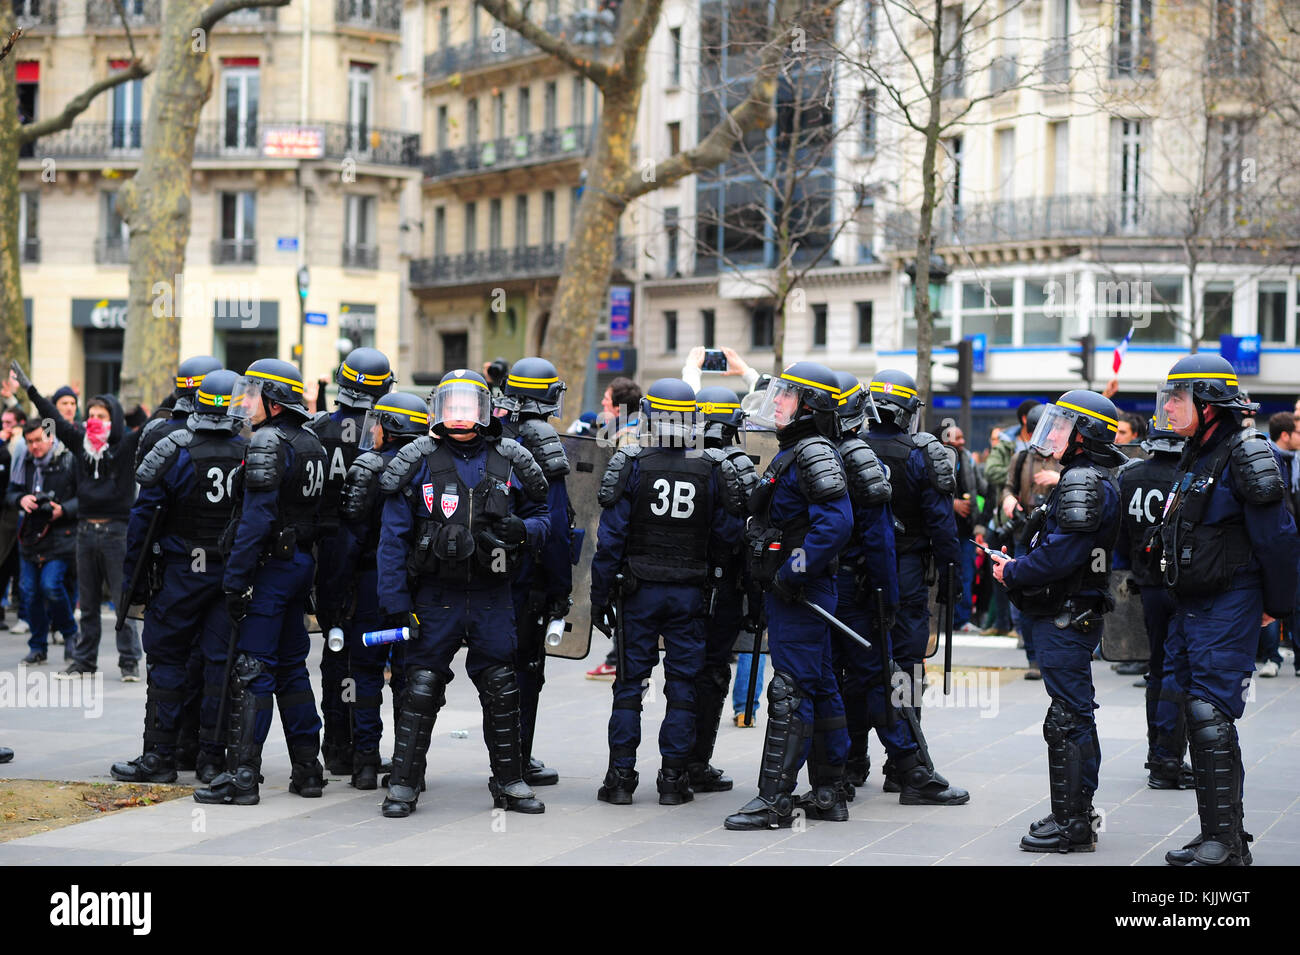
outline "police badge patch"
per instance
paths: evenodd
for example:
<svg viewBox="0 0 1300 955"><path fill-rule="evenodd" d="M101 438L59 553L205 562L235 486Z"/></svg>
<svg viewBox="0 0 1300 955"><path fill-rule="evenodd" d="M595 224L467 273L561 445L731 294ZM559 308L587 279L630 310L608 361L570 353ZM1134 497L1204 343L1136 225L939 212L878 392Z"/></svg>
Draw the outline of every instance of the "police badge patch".
<svg viewBox="0 0 1300 955"><path fill-rule="evenodd" d="M427 483L422 486L423 497L427 510L432 514L433 496L433 483Z"/></svg>
<svg viewBox="0 0 1300 955"><path fill-rule="evenodd" d="M441 500L441 508L445 518L449 520L458 508L459 498L458 494L450 493L443 493Z"/></svg>

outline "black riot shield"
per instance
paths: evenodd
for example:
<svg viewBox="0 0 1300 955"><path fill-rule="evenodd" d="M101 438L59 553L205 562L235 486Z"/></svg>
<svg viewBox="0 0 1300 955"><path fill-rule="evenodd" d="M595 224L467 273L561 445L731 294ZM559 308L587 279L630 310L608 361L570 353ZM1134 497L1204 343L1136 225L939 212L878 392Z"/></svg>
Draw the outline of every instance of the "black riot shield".
<svg viewBox="0 0 1300 955"><path fill-rule="evenodd" d="M585 659L590 652L592 640L589 599L591 559L594 553L601 509L597 501L597 489L615 447L594 437L562 434L561 438L570 464L570 472L565 480L570 503L575 513L573 541L577 561L573 569L573 604L567 617L568 626L557 645L546 644L547 655L571 659Z"/></svg>
<svg viewBox="0 0 1300 955"><path fill-rule="evenodd" d="M1109 581L1110 591L1116 601L1114 610L1106 614L1101 641L1101 655L1105 660L1125 662L1150 659L1150 643L1146 628L1140 592L1138 586L1127 571L1115 570L1110 573Z"/></svg>

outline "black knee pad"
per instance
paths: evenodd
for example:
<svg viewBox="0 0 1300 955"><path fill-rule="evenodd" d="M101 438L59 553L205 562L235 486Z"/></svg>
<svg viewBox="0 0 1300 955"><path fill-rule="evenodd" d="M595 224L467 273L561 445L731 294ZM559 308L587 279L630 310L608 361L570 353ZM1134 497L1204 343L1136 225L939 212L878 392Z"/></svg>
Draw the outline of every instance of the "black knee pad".
<svg viewBox="0 0 1300 955"><path fill-rule="evenodd" d="M476 686L481 694L488 697L497 698L507 693L513 688L517 689L517 682L514 669L507 665L499 664L488 668L480 673L476 682Z"/></svg>
<svg viewBox="0 0 1300 955"><path fill-rule="evenodd" d="M1234 721L1212 704L1197 697L1187 696L1184 702L1184 710L1186 717L1189 742L1198 747L1218 748L1232 745L1234 734Z"/></svg>
<svg viewBox="0 0 1300 955"><path fill-rule="evenodd" d="M779 671L775 671L767 693L771 714L785 716L797 710L804 700L805 696L796 682L789 674Z"/></svg>
<svg viewBox="0 0 1300 955"><path fill-rule="evenodd" d="M1050 745L1060 745L1068 740L1071 732L1078 726L1078 716L1070 710L1060 700L1053 700L1048 709L1043 726L1043 735L1046 742Z"/></svg>
<svg viewBox="0 0 1300 955"><path fill-rule="evenodd" d="M428 716L436 715L445 702L445 685L441 679L434 671L427 669L417 669L409 674L406 686L403 709L409 707L413 713Z"/></svg>
<svg viewBox="0 0 1300 955"><path fill-rule="evenodd" d="M266 672L266 666L264 662L246 653L240 653L235 659L232 669L232 680L246 688L258 676Z"/></svg>

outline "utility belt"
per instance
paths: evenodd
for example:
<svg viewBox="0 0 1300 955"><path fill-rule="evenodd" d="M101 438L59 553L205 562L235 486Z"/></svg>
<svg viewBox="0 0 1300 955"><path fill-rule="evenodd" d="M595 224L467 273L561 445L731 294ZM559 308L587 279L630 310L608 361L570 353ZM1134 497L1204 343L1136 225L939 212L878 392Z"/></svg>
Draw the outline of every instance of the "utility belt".
<svg viewBox="0 0 1300 955"><path fill-rule="evenodd" d="M1113 598L1109 594L1090 596L1081 595L1077 593L1082 583L1082 572L1061 580L1051 582L1040 587L1008 589L1008 599L1023 613L1037 616L1052 617L1061 630L1071 626L1085 633L1094 625L1100 623L1104 614L1114 608Z"/></svg>

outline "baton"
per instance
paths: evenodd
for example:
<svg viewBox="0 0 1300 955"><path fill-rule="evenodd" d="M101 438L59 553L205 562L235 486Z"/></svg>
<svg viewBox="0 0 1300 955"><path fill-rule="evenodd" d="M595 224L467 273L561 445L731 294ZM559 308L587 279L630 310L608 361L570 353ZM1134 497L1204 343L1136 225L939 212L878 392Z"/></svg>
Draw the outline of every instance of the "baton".
<svg viewBox="0 0 1300 955"><path fill-rule="evenodd" d="M627 679L624 621L624 588L625 576L620 573L615 576L615 601L616 613L613 638L615 643L616 661L618 671L616 679Z"/></svg>
<svg viewBox="0 0 1300 955"><path fill-rule="evenodd" d="M120 603L117 609L115 630L120 632L125 625L130 602L139 584L146 567L152 556L150 552L163 510L162 505L154 507L142 546L125 594L125 599L119 598Z"/></svg>
<svg viewBox="0 0 1300 955"><path fill-rule="evenodd" d="M885 599L883 588L877 587L875 591L877 621L881 637L879 650L881 659L882 675L891 674L891 668L893 662L889 644L888 633L885 625L886 617ZM886 700L886 725L892 729L896 721L896 715L893 708Z"/></svg>
<svg viewBox="0 0 1300 955"><path fill-rule="evenodd" d="M950 562L948 566L947 583L947 605L945 615L945 623L946 635L943 678L944 684L944 695L951 695L951 679L953 640L953 628L955 616L955 604L954 581L956 571L955 564Z"/></svg>
<svg viewBox="0 0 1300 955"><path fill-rule="evenodd" d="M745 726L752 726L756 699L758 673L761 663L761 654L762 636L766 626L755 625L753 629L753 641L750 653L750 668L747 683L747 693L745 711Z"/></svg>

